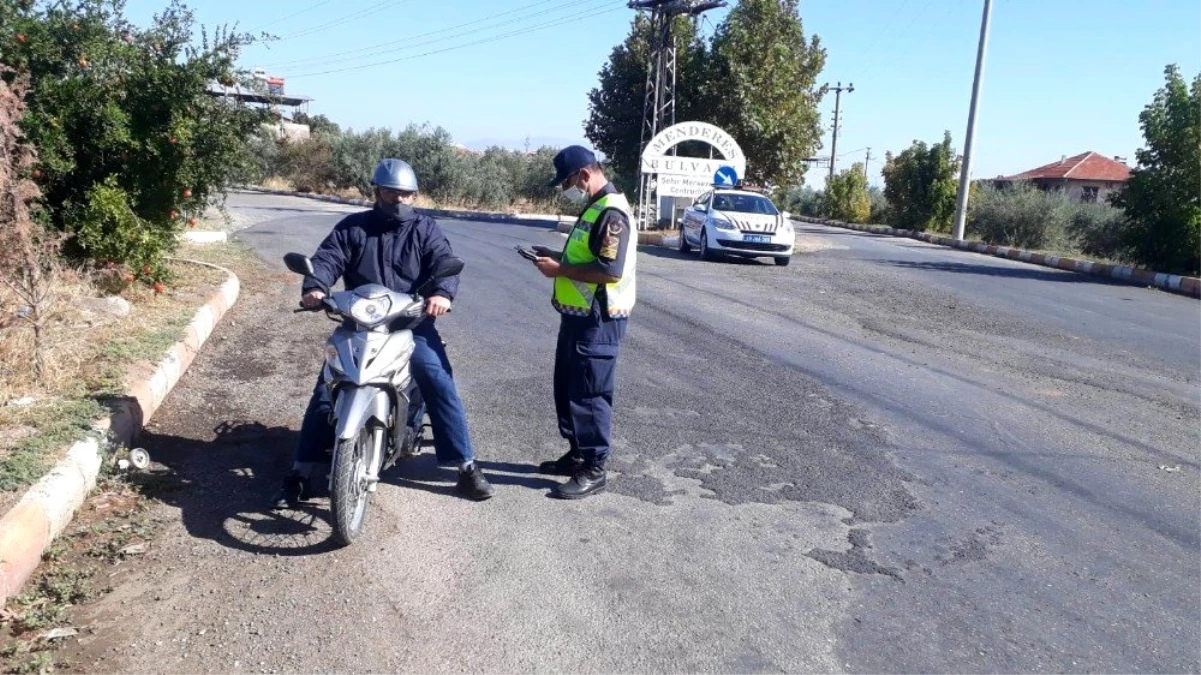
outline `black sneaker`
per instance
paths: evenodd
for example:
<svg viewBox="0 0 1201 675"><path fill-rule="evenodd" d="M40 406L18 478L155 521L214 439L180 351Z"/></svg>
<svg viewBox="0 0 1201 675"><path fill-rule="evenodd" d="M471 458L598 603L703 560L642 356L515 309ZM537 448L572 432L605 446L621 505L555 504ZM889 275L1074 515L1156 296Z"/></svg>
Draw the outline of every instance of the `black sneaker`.
<svg viewBox="0 0 1201 675"><path fill-rule="evenodd" d="M495 490L474 462L466 471L460 471L456 489L460 494L469 499L477 501L486 500L494 496Z"/></svg>
<svg viewBox="0 0 1201 675"><path fill-rule="evenodd" d="M546 475L572 476L584 463L583 456L577 451L571 450L556 460L542 462L539 466L539 473Z"/></svg>
<svg viewBox="0 0 1201 675"><path fill-rule="evenodd" d="M290 475L284 478L282 486L271 498L270 506L271 510L280 510L294 508L307 499L309 491L306 478L296 475Z"/></svg>
<svg viewBox="0 0 1201 675"><path fill-rule="evenodd" d="M607 475L605 469L599 466L581 466L574 473L568 482L558 485L551 490L551 496L562 499L581 499L603 491L607 483Z"/></svg>

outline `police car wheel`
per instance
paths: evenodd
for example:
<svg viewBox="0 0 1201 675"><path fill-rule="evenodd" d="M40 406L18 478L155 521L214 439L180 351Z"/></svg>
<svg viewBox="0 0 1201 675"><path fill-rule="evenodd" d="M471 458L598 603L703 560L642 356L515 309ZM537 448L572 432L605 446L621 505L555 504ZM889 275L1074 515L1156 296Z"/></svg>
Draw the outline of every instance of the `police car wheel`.
<svg viewBox="0 0 1201 675"><path fill-rule="evenodd" d="M717 259L717 255L710 248L707 241L707 233L702 229L700 241L700 255L703 260L710 261L714 261Z"/></svg>
<svg viewBox="0 0 1201 675"><path fill-rule="evenodd" d="M678 248L679 252L683 253L687 253L691 251L691 246L687 243L685 232L682 226L679 235Z"/></svg>

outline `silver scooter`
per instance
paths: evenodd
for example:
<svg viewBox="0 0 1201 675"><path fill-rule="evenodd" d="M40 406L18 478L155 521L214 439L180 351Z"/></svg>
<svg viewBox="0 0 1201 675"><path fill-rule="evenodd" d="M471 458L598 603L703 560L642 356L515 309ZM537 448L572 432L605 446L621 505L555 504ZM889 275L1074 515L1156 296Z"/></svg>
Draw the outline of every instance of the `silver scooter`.
<svg viewBox="0 0 1201 675"><path fill-rule="evenodd" d="M329 484L334 537L343 545L349 545L362 532L369 495L376 490L381 472L419 451L424 407L409 368L415 344L412 330L425 319L426 295L438 280L459 275L465 265L460 258L446 257L436 263L432 279L411 295L398 293L378 284L369 284L350 290L334 292L324 298L320 307L295 311L325 311L328 318L341 323L326 344L323 377L332 406L332 422L335 429ZM289 253L284 256L285 266L298 275L312 275L312 260L302 254Z"/></svg>

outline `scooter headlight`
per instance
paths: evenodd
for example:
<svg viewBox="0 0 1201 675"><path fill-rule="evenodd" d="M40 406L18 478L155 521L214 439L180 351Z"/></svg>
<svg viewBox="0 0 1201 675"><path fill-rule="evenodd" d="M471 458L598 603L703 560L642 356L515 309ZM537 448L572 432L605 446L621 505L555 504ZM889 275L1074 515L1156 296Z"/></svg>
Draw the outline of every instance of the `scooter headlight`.
<svg viewBox="0 0 1201 675"><path fill-rule="evenodd" d="M374 299L360 298L355 300L350 306L349 313L354 320L362 325L369 326L379 323L388 313L391 308L391 301L386 296Z"/></svg>
<svg viewBox="0 0 1201 675"><path fill-rule="evenodd" d="M326 345L325 355L326 363L334 370L338 372L342 371L338 350L332 345Z"/></svg>

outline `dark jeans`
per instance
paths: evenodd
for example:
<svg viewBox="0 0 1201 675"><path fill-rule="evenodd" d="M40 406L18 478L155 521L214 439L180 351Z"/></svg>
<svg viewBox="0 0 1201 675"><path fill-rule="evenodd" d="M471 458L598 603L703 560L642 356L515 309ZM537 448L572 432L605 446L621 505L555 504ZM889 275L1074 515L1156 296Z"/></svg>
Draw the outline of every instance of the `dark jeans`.
<svg viewBox="0 0 1201 675"><path fill-rule="evenodd" d="M621 342L626 332L627 320L611 319L594 310L593 315L585 317L562 315L557 347L554 375L554 395L560 433L568 442L572 451L579 452L586 463L603 466L610 453L612 409L617 360Z"/></svg>
<svg viewBox="0 0 1201 675"><path fill-rule="evenodd" d="M411 372L420 392L420 398L429 414L433 431L436 456L439 464L456 466L474 460L474 453L469 437L466 414L454 383L451 366L439 335L433 328L414 333L415 346L411 362ZM334 444L334 429L330 421L331 406L323 380L320 375L305 413L295 459L297 469L306 469L329 462L328 452ZM410 409L410 419L421 412Z"/></svg>

